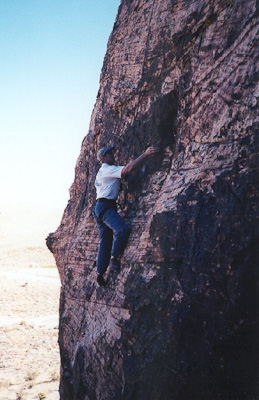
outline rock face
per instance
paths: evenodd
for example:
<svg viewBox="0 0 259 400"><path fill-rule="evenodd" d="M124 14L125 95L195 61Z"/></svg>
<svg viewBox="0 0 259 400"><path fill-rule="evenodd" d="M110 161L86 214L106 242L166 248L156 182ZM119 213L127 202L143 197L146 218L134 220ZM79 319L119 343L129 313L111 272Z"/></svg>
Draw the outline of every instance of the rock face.
<svg viewBox="0 0 259 400"><path fill-rule="evenodd" d="M59 269L62 285L60 305L60 327L59 340L62 362L60 391L62 400L172 400L257 399L258 350L256 321L258 232L256 194L256 178L258 143L256 136L256 68L254 63L256 50L256 2L236 0L122 0L104 61L98 94L88 134L84 139L75 172L75 180L70 190L70 198L60 226L55 233L48 236L47 243L54 255ZM95 264L98 245L98 234L92 212L95 201L94 179L99 166L95 155L102 145L116 145L118 164L123 165L152 145L159 147L159 153L123 182L119 201L122 207L121 213L133 229L122 261L123 269L119 275L109 274L108 288L97 287Z"/></svg>

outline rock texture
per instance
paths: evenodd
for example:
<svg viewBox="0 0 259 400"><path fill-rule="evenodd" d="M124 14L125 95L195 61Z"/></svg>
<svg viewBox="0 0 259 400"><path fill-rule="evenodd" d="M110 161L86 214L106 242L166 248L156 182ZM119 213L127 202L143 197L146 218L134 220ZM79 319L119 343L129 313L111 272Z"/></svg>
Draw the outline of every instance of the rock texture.
<svg viewBox="0 0 259 400"><path fill-rule="evenodd" d="M60 226L55 233L48 236L47 243L54 255L59 269L62 285L60 305L61 400L178 400L257 399L258 347L256 321L258 272L256 268L258 237L256 186L258 143L256 133L256 0L155 0L122 0L109 42L100 80L100 86L88 133L83 142L75 172L75 180L70 190L70 198ZM118 162L121 166L140 153L149 145L156 145L160 152L123 183L119 200L124 217L133 228L123 260L123 271L118 275L109 274L109 287L101 288L96 285L95 262L98 244L98 235L92 212L95 201L94 180L99 166L95 154L101 145L114 145L118 150Z"/></svg>

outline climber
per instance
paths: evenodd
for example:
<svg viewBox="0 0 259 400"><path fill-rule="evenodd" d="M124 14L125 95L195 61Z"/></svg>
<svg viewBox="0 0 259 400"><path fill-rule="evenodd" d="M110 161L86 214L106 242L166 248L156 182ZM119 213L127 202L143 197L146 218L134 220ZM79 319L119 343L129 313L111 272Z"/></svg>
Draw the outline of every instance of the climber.
<svg viewBox="0 0 259 400"><path fill-rule="evenodd" d="M97 158L102 164L96 176L95 184L97 196L96 197L95 215L100 237L100 241L97 258L97 283L101 286L105 286L107 283L104 276L110 262L110 270L120 272L120 258L126 246L129 234L129 228L125 223L121 216L117 212L116 200L120 189L120 179L128 175L136 168L141 165L146 158L156 153L155 147L148 147L145 152L135 159L131 161L125 166L115 166L114 147L102 147L97 154Z"/></svg>

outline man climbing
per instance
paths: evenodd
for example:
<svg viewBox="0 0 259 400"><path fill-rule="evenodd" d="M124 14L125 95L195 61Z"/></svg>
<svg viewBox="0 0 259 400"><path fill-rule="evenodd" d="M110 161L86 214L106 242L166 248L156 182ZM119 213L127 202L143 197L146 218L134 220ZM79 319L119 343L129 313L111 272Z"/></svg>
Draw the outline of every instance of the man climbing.
<svg viewBox="0 0 259 400"><path fill-rule="evenodd" d="M120 258L126 246L129 234L129 228L125 223L121 216L117 212L116 200L118 196L120 187L120 179L131 173L136 168L141 165L144 160L156 152L155 147L150 147L142 154L137 158L131 161L125 166L115 166L114 147L103 147L98 151L97 158L102 164L96 176L95 184L97 196L97 200L95 208L95 214L100 236L100 241L97 258L97 281L100 286L106 286L106 282L104 276L110 262L110 270L120 272Z"/></svg>

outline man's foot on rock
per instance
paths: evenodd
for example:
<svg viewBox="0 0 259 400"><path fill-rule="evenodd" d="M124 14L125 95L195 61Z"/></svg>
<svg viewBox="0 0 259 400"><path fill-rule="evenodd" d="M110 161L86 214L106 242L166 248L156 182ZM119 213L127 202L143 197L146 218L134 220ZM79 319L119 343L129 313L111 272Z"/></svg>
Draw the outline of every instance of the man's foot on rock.
<svg viewBox="0 0 259 400"><path fill-rule="evenodd" d="M107 282L104 278L102 274L98 274L97 277L97 282L99 285L100 286L106 286L107 284Z"/></svg>
<svg viewBox="0 0 259 400"><path fill-rule="evenodd" d="M120 261L116 258L111 257L113 258L111 258L110 271L120 272L121 268L120 265Z"/></svg>

